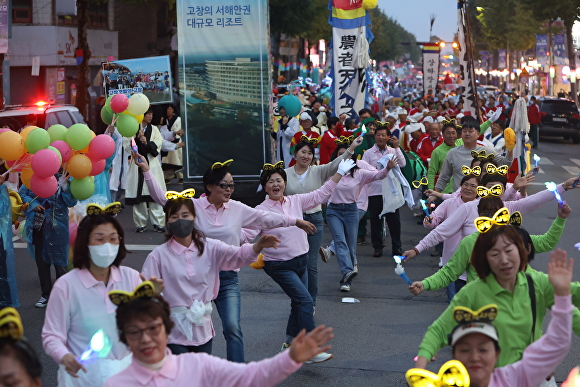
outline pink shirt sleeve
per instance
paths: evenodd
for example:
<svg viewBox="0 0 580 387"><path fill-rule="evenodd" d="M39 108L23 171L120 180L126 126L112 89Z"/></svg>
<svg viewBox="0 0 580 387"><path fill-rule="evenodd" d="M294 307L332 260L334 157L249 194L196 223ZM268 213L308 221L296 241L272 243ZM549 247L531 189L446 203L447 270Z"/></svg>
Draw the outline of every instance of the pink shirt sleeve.
<svg viewBox="0 0 580 387"><path fill-rule="evenodd" d="M300 200L302 211L307 211L323 203L327 202L337 185L334 181L328 180L322 187L309 193L296 195Z"/></svg>
<svg viewBox="0 0 580 387"><path fill-rule="evenodd" d="M515 201L504 202L505 206L512 212L519 211L524 215L528 214L536 209L540 206L554 199L555 199L554 195L550 190L545 190L526 197L519 200ZM557 187L557 191L561 194L565 191L561 183Z"/></svg>
<svg viewBox="0 0 580 387"><path fill-rule="evenodd" d="M360 185L364 185L377 180L385 179L389 172L388 168L385 168L378 170L360 169L355 172L355 176L360 173Z"/></svg>
<svg viewBox="0 0 580 387"><path fill-rule="evenodd" d="M441 204L431 213L432 219L430 224L428 225L424 223L425 228L434 228L444 221L445 221L448 216L449 209L452 203L450 199Z"/></svg>
<svg viewBox="0 0 580 387"><path fill-rule="evenodd" d="M143 265L142 269L142 273L146 278L150 278L151 276L155 276L158 278L163 278L163 275L157 252L154 249L147 257Z"/></svg>
<svg viewBox="0 0 580 387"><path fill-rule="evenodd" d="M258 255L254 252L252 244L247 243L239 247L228 245L222 241L206 239L205 248L211 250L207 252L209 256L213 258L221 271L235 270L248 265L256 260Z"/></svg>
<svg viewBox="0 0 580 387"><path fill-rule="evenodd" d="M266 229L270 229L280 227L287 227L296 225L296 218L291 217L275 213L268 211L264 211L252 208L241 203L240 204L242 221L243 221L242 227L246 228L259 230Z"/></svg>
<svg viewBox="0 0 580 387"><path fill-rule="evenodd" d="M468 215L469 215L467 205L461 205L453 214L440 224L421 240L419 244L415 248L420 252L434 246L439 243L444 241L461 232L461 229Z"/></svg>
<svg viewBox="0 0 580 387"><path fill-rule="evenodd" d="M66 283L65 281L60 281L55 284L52 290L46 310L45 319L42 331L42 337L43 347L45 351L57 364L61 364L62 357L70 352L66 346L67 336L70 326L70 319L71 319L68 300L68 289L63 287Z"/></svg>
<svg viewBox="0 0 580 387"><path fill-rule="evenodd" d="M167 201L165 196L165 192L157 181L154 177L151 171L143 172L144 179L152 199L159 205L164 206Z"/></svg>

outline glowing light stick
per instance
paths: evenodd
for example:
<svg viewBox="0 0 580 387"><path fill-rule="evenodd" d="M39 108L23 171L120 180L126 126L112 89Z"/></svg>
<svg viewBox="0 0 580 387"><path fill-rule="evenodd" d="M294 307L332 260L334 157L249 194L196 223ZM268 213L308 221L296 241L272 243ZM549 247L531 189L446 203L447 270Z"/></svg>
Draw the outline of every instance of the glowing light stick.
<svg viewBox="0 0 580 387"><path fill-rule="evenodd" d="M578 175L578 179L574 182L572 187L575 188L576 188L576 187L580 181L580 172Z"/></svg>
<svg viewBox="0 0 580 387"><path fill-rule="evenodd" d="M577 243L576 245L575 243L575 247L580 251L580 243Z"/></svg>
<svg viewBox="0 0 580 387"><path fill-rule="evenodd" d="M91 339L88 347L83 353L80 358L81 362L90 360L92 358L97 357L102 358L107 357L112 347L112 344L109 338L107 337L102 329L100 329L93 335Z"/></svg>
<svg viewBox="0 0 580 387"><path fill-rule="evenodd" d="M539 164L539 163L541 159L537 154L534 154L533 159L534 157L535 164L535 168L538 168Z"/></svg>
<svg viewBox="0 0 580 387"><path fill-rule="evenodd" d="M138 150L134 137L131 140L131 149L132 149L134 153L138 154ZM141 158L139 157L138 156L138 161L139 163L142 162Z"/></svg>
<svg viewBox="0 0 580 387"><path fill-rule="evenodd" d="M420 200L421 206L422 208L427 217L431 216L430 215L429 210L424 199L422 199Z"/></svg>
<svg viewBox="0 0 580 387"><path fill-rule="evenodd" d="M395 269L395 273L401 277L403 279L410 285L412 285L412 281L409 278L405 272L404 267L399 263L398 263L396 268Z"/></svg>
<svg viewBox="0 0 580 387"><path fill-rule="evenodd" d="M561 206L565 203L564 202L562 198L557 190L557 185L553 182L546 182L545 185L547 189L553 193L560 206Z"/></svg>
<svg viewBox="0 0 580 387"><path fill-rule="evenodd" d="M407 258L407 256L394 255L393 258L397 264L399 264Z"/></svg>

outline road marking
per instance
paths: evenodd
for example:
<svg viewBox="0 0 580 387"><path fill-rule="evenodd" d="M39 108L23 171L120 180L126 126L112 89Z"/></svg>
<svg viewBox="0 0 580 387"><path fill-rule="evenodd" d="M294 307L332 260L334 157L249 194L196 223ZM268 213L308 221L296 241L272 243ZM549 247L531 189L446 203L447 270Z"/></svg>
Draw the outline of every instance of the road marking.
<svg viewBox="0 0 580 387"><path fill-rule="evenodd" d="M540 165L544 164L545 165L554 165L554 163L546 157L541 157L540 164ZM532 161L533 163L533 159L532 157Z"/></svg>
<svg viewBox="0 0 580 387"><path fill-rule="evenodd" d="M570 161L571 161L578 165L579 167L580 165L580 159L570 159Z"/></svg>
<svg viewBox="0 0 580 387"><path fill-rule="evenodd" d="M573 175L578 175L580 172L580 167L574 166L562 166L566 171Z"/></svg>
<svg viewBox="0 0 580 387"><path fill-rule="evenodd" d="M130 251L151 251L160 245L126 245L126 249ZM14 243L14 248L19 249L23 249L27 248L27 244L25 243Z"/></svg>

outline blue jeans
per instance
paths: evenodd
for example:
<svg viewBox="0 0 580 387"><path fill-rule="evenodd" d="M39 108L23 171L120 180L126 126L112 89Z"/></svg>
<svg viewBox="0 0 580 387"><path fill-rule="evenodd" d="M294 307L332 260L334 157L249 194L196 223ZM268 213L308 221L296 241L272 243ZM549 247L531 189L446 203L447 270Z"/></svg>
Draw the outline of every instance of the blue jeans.
<svg viewBox="0 0 580 387"><path fill-rule="evenodd" d="M286 331L286 342L289 343L304 329L309 332L315 328L314 317L313 318L314 308L313 302L307 287L307 275L308 255L304 254L287 261L265 261L264 271L274 280L291 299L291 312L288 321Z"/></svg>
<svg viewBox="0 0 580 387"><path fill-rule="evenodd" d="M227 346L227 360L240 363L245 363L243 337L240 322L240 308L241 298L237 272L233 271L220 271L220 287L218 297L213 300L222 322L223 329L223 333Z"/></svg>
<svg viewBox="0 0 580 387"><path fill-rule="evenodd" d="M356 245L359 215L356 203L340 204L329 203L327 207L327 222L331 231L335 245L335 251L341 272L344 275L353 270L353 266L357 262L356 257Z"/></svg>
<svg viewBox="0 0 580 387"><path fill-rule="evenodd" d="M367 212L364 210L359 209L357 208L358 211L359 225L358 231L360 231L360 222L366 214ZM335 254L335 244L333 239L331 242L331 243L328 248L331 251ZM354 265L357 265L358 263L355 254L355 258ZM357 234L357 238L359 236L361 236Z"/></svg>
<svg viewBox="0 0 580 387"><path fill-rule="evenodd" d="M315 213L309 214L303 213L303 219L312 223L316 227L317 231L313 234L308 234L307 238L308 238L309 249L308 253L307 278L308 289L315 306L318 289L318 264L319 250L322 244L323 237L324 223L322 213L321 211Z"/></svg>
<svg viewBox="0 0 580 387"><path fill-rule="evenodd" d="M447 286L446 291L448 299L449 304L453 298L457 292L458 292L466 285L466 281L461 279L457 279L456 281L452 282Z"/></svg>

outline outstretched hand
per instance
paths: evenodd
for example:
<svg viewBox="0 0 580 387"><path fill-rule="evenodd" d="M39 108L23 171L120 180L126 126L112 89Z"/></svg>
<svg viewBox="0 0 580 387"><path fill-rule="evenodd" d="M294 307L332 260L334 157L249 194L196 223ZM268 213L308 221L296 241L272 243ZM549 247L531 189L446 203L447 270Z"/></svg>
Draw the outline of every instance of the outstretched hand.
<svg viewBox="0 0 580 387"><path fill-rule="evenodd" d="M409 290L415 295L417 295L421 294L424 290L424 286L422 282L420 281L415 281L409 286Z"/></svg>
<svg viewBox="0 0 580 387"><path fill-rule="evenodd" d="M417 254L415 250L413 249L405 251L402 255L407 257L406 259L408 260L415 257Z"/></svg>
<svg viewBox="0 0 580 387"><path fill-rule="evenodd" d="M296 226L303 230L308 234L314 234L317 230L315 226L310 222L301 219L297 219L296 222Z"/></svg>
<svg viewBox="0 0 580 387"><path fill-rule="evenodd" d="M143 172L147 172L151 169L150 168L144 156L141 155L132 151L131 154L132 158L137 166L139 166L142 171Z"/></svg>
<svg viewBox="0 0 580 387"><path fill-rule="evenodd" d="M323 352L327 352L332 347L328 343L334 336L332 327L325 327L324 325L320 325L307 334L304 328L292 341L289 350L290 357L297 363L302 363L313 358L315 356Z"/></svg>
<svg viewBox="0 0 580 387"><path fill-rule="evenodd" d="M565 296L570 295L570 284L572 280L574 262L572 258L568 259L566 251L559 249L550 253L550 261L548 265L548 272L549 280L554 289L555 295L560 296Z"/></svg>
<svg viewBox="0 0 580 387"><path fill-rule="evenodd" d="M558 202L557 210L558 216L559 218L566 219L571 213L571 209L569 205L565 202L564 203L561 207Z"/></svg>

